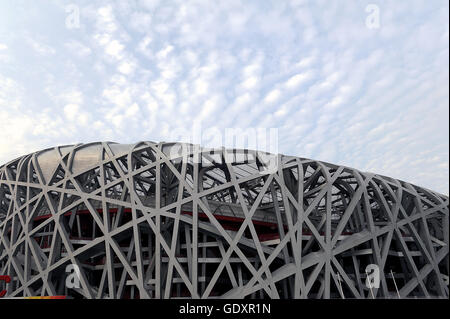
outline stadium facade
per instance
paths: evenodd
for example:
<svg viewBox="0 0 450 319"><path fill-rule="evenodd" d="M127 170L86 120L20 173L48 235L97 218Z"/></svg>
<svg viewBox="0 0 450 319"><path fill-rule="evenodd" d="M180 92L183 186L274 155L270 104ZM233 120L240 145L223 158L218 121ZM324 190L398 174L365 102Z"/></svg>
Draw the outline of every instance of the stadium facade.
<svg viewBox="0 0 450 319"><path fill-rule="evenodd" d="M188 144L143 142L132 145L105 142L56 147L20 157L0 167L0 275L9 276L10 282L0 282L0 289L6 291L6 297L49 296L64 295L77 298L424 298L448 298L449 254L449 198L433 191L391 178L310 159L243 150L207 149ZM79 286L67 288L67 265L75 265L79 270Z"/></svg>

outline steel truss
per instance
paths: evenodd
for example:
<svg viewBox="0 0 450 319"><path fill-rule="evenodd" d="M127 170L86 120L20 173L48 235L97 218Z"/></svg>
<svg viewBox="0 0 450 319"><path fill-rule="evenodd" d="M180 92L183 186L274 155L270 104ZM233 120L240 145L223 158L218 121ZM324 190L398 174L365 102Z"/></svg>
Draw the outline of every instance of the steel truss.
<svg viewBox="0 0 450 319"><path fill-rule="evenodd" d="M276 169L270 172L260 153L243 150L211 150L183 144L143 142L127 145L105 142L53 148L21 157L0 167L0 275L10 275L10 284L0 283L0 290L6 289L8 297L56 295L89 298L371 298L448 297L449 197L399 180L350 168L308 159L281 155L275 156ZM66 267L70 263L80 268L80 287L71 289L66 286ZM380 287L373 282L366 286L366 267L371 264L379 266ZM174 146L182 150L174 156Z"/></svg>

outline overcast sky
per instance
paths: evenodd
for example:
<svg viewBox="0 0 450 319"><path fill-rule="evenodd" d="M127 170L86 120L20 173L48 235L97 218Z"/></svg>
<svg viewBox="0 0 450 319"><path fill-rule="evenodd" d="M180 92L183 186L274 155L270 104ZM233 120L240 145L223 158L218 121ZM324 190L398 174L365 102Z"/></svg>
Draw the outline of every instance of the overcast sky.
<svg viewBox="0 0 450 319"><path fill-rule="evenodd" d="M167 141L175 130L191 130L195 119L200 120L203 128L215 128L221 133L227 128L278 128L278 148L281 153L336 163L401 179L447 194L449 190L449 0L347 1L154 1L38 1L0 0L0 164L19 156L51 146L105 140L131 144L141 140Z"/></svg>

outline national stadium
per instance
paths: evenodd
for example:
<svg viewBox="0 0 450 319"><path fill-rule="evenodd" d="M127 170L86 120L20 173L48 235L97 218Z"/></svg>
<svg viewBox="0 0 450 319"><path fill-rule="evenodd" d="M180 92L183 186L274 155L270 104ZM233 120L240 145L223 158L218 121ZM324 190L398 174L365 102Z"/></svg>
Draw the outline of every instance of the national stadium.
<svg viewBox="0 0 450 319"><path fill-rule="evenodd" d="M325 299L449 298L449 197L436 192L396 179L347 167L300 157L277 155L242 149L211 149L189 144L140 142L135 145L100 142L50 148L17 158L0 167L0 275L10 277L10 282L0 281L0 288L6 297L66 296L70 298L104 298L145 299L152 298ZM67 287L67 268L70 264L78 268L79 286Z"/></svg>

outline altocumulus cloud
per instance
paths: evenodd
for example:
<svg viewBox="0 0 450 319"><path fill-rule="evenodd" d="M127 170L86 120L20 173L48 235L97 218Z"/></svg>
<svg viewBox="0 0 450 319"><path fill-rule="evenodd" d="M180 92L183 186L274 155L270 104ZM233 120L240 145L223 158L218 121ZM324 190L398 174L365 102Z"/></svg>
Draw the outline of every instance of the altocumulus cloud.
<svg viewBox="0 0 450 319"><path fill-rule="evenodd" d="M402 179L448 194L449 150L448 125L449 81L449 1L356 1L343 3L335 1L163 1L145 0L129 2L121 1L65 1L34 2L8 0L0 3L0 164L20 155L55 145L105 140L129 143L141 140L169 140L172 131L190 131L194 120L201 117L203 127L211 127L222 133L227 127L273 127L279 129L279 152L333 162ZM366 25L368 4L374 4L379 12L379 25L373 28ZM66 23L73 13L79 13L75 25Z"/></svg>

